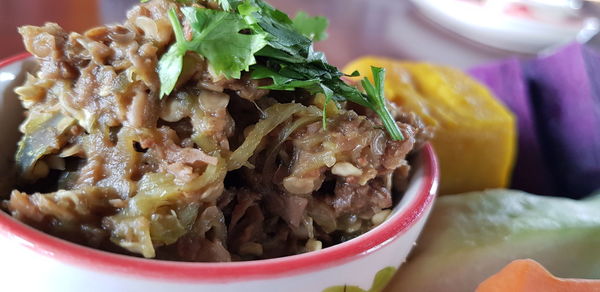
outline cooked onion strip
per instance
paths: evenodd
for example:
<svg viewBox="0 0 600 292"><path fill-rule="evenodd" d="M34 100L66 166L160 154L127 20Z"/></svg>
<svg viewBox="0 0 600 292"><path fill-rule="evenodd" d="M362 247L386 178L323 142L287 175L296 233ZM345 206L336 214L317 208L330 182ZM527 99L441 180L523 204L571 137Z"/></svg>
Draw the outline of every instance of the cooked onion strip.
<svg viewBox="0 0 600 292"><path fill-rule="evenodd" d="M264 137L279 125L296 113L306 109L306 107L300 104L292 103L290 104L276 104L270 107L265 110L266 118L258 122L250 132L241 146L232 153L228 163L228 170L230 171L241 168L253 154L259 144Z"/></svg>
<svg viewBox="0 0 600 292"><path fill-rule="evenodd" d="M313 122L317 121L321 119L321 113L315 113L317 114L310 113L310 115L300 118L292 123L292 124L284 128L281 132L276 143L274 145L269 151L263 167L263 177L265 180L273 177L272 175L276 169L275 162L276 154L278 153L281 146L289 137L289 136L299 128Z"/></svg>

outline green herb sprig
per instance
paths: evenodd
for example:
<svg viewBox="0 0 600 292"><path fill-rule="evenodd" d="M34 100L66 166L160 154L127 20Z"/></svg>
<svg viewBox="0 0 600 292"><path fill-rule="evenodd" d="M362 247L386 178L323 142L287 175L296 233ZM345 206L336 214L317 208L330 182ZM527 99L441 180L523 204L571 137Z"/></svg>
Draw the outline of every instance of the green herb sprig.
<svg viewBox="0 0 600 292"><path fill-rule="evenodd" d="M174 30L176 41L160 59L158 69L161 84L160 97L172 93L183 67L183 58L188 51L194 52L207 59L212 73L230 78L239 78L242 71L248 71L254 79L270 78L274 83L263 88L274 90L294 90L302 88L312 93L322 93L326 96L323 111L323 126L326 127L326 106L330 102L350 101L371 109L380 117L391 138L395 140L404 140L403 136L386 106L383 85L386 71L380 68L372 67L374 84L365 78L362 82L364 93L342 81L343 73L327 62L323 53L313 50L313 40L319 40L326 37L327 20L321 17L310 17L304 13L299 13L293 21L286 14L274 8L262 0L217 0L223 11L192 6L180 8L192 33L192 38L188 41L184 35L182 26L175 10L169 10L169 18ZM350 76L359 76L357 72Z"/></svg>
<svg viewBox="0 0 600 292"><path fill-rule="evenodd" d="M240 78L241 71L248 71L250 65L255 63L254 54L266 45L265 35L251 35L239 33L244 29L249 29L249 26L239 15L222 11L192 7L183 7L181 10L192 29L192 39L187 41L175 10L171 9L168 16L174 30L176 41L161 58L158 65L158 71L161 84L160 96L168 95L174 88L183 68L183 58L187 51L194 52L207 59L213 72L218 75L222 74L228 78Z"/></svg>

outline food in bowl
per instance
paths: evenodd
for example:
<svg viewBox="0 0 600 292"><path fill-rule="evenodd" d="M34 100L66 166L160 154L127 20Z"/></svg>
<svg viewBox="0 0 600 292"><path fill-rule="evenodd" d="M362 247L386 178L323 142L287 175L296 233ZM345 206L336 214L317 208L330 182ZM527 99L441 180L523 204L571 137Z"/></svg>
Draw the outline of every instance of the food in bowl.
<svg viewBox="0 0 600 292"><path fill-rule="evenodd" d="M153 0L131 9L124 24L98 27L81 34L66 32L56 24L20 27L27 50L39 60L40 68L15 90L28 114L20 129L23 134L15 156L18 184L2 205L15 218L48 233L75 242L110 251L153 258L184 261L233 261L272 258L318 250L356 237L384 221L394 203L393 192L403 192L411 171L406 155L420 148L432 133L414 114L403 112L383 99L383 71L373 67L374 83L363 79L364 93L342 81L343 75L312 48L312 39L318 33L298 28L303 26L260 0L211 2Z"/></svg>

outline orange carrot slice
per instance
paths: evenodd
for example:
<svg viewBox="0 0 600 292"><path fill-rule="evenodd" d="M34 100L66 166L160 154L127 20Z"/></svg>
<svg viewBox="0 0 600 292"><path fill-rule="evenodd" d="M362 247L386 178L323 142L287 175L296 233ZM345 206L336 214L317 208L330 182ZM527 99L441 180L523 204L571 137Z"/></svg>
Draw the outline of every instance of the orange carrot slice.
<svg viewBox="0 0 600 292"><path fill-rule="evenodd" d="M535 292L539 291L550 292L583 292L600 291L600 280L574 279L564 279L558 278L549 273L542 265L535 261L530 259L522 259L513 261L496 274L488 278L478 286L476 292L504 292L508 291L515 292Z"/></svg>

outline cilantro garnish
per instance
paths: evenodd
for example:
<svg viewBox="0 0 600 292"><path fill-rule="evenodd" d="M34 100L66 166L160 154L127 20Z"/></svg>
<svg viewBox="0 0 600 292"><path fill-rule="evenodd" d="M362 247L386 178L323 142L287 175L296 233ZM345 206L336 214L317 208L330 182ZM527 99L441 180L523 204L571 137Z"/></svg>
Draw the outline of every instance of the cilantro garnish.
<svg viewBox="0 0 600 292"><path fill-rule="evenodd" d="M248 71L254 79L270 78L274 83L263 88L274 90L293 90L301 88L313 93L322 93L326 96L325 105L329 102L350 101L369 108L378 114L393 140L402 140L403 136L387 108L383 90L384 69L372 67L374 84L365 78L362 82L365 93L339 79L345 75L326 61L323 53L314 51L312 42L326 37L327 19L320 17L310 17L304 13L299 13L293 21L284 13L274 8L262 0L217 0L223 11L201 8L193 6L180 8L192 33L192 40L186 40L180 23L174 10L169 11L169 17L175 33L176 41L160 59L158 71L161 82L160 96L169 95L173 89L182 70L184 55L190 50L207 59L212 73L230 78L239 78L242 71ZM323 126L326 127L326 111L323 107Z"/></svg>
<svg viewBox="0 0 600 292"><path fill-rule="evenodd" d="M328 19L324 17L310 17L306 12L300 11L293 20L293 25L296 29L298 31L307 37L314 41L318 41L326 39L328 36L326 30L328 26Z"/></svg>
<svg viewBox="0 0 600 292"><path fill-rule="evenodd" d="M248 71L250 65L255 63L254 54L265 45L264 35L259 34L255 35L243 34L239 32L244 29L249 29L249 25L237 14L221 11L195 7L183 7L181 10L192 29L192 39L188 41L184 36L182 27L174 10L169 10L169 18L175 33L176 41L160 59L158 67L158 71L161 82L161 91L160 96L168 95L173 89L182 70L184 54L188 51L195 52L207 59L212 72L218 75L222 74L227 78L240 78L241 71Z"/></svg>

